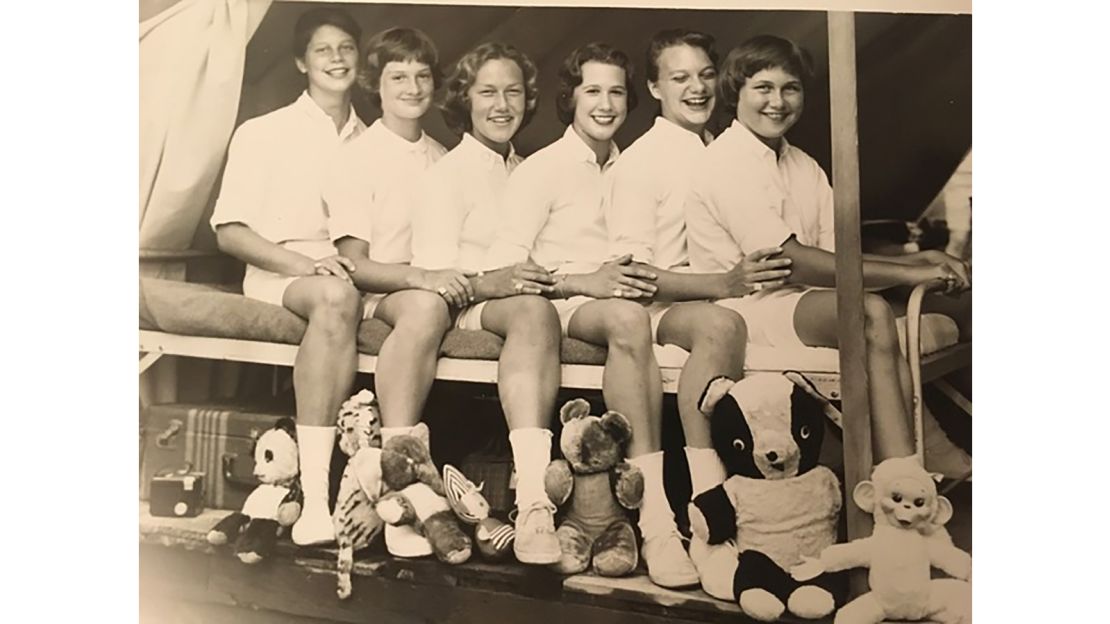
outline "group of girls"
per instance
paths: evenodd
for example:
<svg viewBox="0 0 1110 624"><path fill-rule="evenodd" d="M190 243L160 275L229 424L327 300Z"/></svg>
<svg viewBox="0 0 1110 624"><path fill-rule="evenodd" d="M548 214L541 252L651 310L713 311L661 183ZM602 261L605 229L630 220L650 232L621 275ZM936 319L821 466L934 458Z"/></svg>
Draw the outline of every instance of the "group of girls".
<svg viewBox="0 0 1110 624"><path fill-rule="evenodd" d="M645 490L639 517L643 558L652 581L666 587L692 586L699 582L664 492L661 430L662 384L652 345L675 345L691 353L678 380L678 405L694 494L721 483L725 473L710 445L708 422L697 406L700 391L715 377L741 378L746 344L837 346L831 190L822 168L783 136L801 116L806 86L813 75L809 54L785 39L762 35L739 45L719 64L712 36L678 28L653 36L646 53L647 89L661 111L650 129L622 154L612 138L637 102L637 81L627 54L604 43L589 43L573 50L560 66L554 108L567 131L525 161L511 143L539 106L536 67L526 54L506 43L482 43L462 56L442 79L436 47L424 33L411 28L388 28L360 45L360 26L342 10L318 9L305 13L295 26L293 54L308 88L293 104L244 123L235 134L212 223L221 249L247 262L244 295L286 307L309 322L293 368L305 508L291 535L298 545L334 540L328 505L328 475L337 409L352 389L357 361L355 334L362 318L379 318L393 328L380 350L375 374L385 439L415 431L431 388L441 339L451 327L488 330L504 338L498 384L517 476L514 552L520 561L575 573L580 563L564 559L542 478L551 456L551 422L560 381L559 341L566 335L607 348L602 391L606 407L626 415L635 431L626 453L644 474ZM890 308L880 296L868 294L865 300L875 459L913 454L908 378ZM966 265L937 252L894 258L866 258L864 282L873 289L948 277L961 290L971 286ZM387 550L400 557L429 554L429 544L411 528L387 527ZM435 103L461 140L450 152L423 131L422 119ZM365 89L382 115L367 128L350 105L353 88ZM940 435L934 459L958 474L968 459ZM734 120L715 141L705 126L719 104Z"/></svg>

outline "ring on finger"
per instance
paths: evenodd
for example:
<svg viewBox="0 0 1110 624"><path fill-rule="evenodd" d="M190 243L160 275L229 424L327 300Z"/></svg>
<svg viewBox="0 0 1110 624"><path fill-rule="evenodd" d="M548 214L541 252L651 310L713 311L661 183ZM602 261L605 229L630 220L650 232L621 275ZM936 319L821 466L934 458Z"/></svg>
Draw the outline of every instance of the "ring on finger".
<svg viewBox="0 0 1110 624"><path fill-rule="evenodd" d="M518 292L519 292L523 291L524 285L522 282L518 282L514 283L514 290Z"/></svg>
<svg viewBox="0 0 1110 624"><path fill-rule="evenodd" d="M620 297L622 294L622 289L616 287L613 291L613 296L616 297Z"/></svg>
<svg viewBox="0 0 1110 624"><path fill-rule="evenodd" d="M435 291L441 296L445 295L447 291L445 287L440 287Z"/></svg>
<svg viewBox="0 0 1110 624"><path fill-rule="evenodd" d="M763 290L764 286L764 283L760 282L755 282L751 287L753 292L757 292Z"/></svg>

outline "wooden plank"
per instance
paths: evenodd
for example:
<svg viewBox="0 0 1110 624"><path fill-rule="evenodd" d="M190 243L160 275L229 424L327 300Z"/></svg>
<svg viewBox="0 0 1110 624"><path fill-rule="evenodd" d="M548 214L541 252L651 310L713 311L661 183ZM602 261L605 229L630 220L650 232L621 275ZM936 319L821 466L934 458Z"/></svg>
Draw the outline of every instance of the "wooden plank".
<svg viewBox="0 0 1110 624"><path fill-rule="evenodd" d="M845 492L852 492L859 482L869 477L872 461L868 374L864 331L863 286L859 200L859 174L856 73L855 18L852 12L829 12L828 17L830 85L834 201L835 205L836 277L839 351L843 407L843 438L845 462ZM854 504L846 504L848 540L870 535L872 528L872 519ZM866 587L866 577L858 571L851 576L854 593L861 593Z"/></svg>

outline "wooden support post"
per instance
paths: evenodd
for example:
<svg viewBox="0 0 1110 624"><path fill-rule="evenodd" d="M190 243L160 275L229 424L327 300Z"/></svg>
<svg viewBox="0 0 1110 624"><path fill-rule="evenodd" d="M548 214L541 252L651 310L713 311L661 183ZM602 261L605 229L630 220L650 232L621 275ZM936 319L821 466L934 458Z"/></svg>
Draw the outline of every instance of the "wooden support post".
<svg viewBox="0 0 1110 624"><path fill-rule="evenodd" d="M865 334L860 220L856 54L854 13L849 12L830 12L828 18L833 181L835 208L836 278L840 370L844 419L843 434L845 461L845 488L849 501L846 507L849 540L866 536L871 532L871 518L852 503L850 494L860 480L868 478L872 463L869 388Z"/></svg>

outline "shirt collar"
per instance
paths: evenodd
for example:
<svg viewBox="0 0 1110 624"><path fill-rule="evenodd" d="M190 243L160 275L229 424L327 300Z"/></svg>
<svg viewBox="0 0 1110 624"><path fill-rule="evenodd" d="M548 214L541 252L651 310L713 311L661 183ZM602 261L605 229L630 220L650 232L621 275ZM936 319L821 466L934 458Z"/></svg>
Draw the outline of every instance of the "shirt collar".
<svg viewBox="0 0 1110 624"><path fill-rule="evenodd" d="M744 149L765 158L769 156L779 161L786 156L791 148L786 138L782 136L782 143L778 154L756 137L753 132L737 120L735 118L729 128L736 138L739 145Z"/></svg>
<svg viewBox="0 0 1110 624"><path fill-rule="evenodd" d="M326 122L332 128L334 128L334 121L305 90L298 98L295 102L295 106L309 116L315 119ZM338 135L341 140L345 140L360 130L364 127L361 121L358 117L353 106L350 106L348 113L348 118L343 127L339 129Z"/></svg>
<svg viewBox="0 0 1110 624"><path fill-rule="evenodd" d="M422 129L420 138L416 142L411 142L398 135L385 126L384 122L379 117L371 126L369 130L378 134L382 140L390 144L397 150L415 154L425 154L428 150L428 138L426 133Z"/></svg>
<svg viewBox="0 0 1110 624"><path fill-rule="evenodd" d="M468 155L472 155L477 158L496 166L511 169L518 158L514 147L510 141L508 158L505 158L479 141L470 132L464 132L460 144L460 149L464 149Z"/></svg>
<svg viewBox="0 0 1110 624"><path fill-rule="evenodd" d="M709 143L703 142L703 138L696 134L684 128L660 115L656 117L651 131L662 134L671 140L678 141L688 141L692 144L696 143L699 147L703 147ZM712 136L707 130L703 132L704 137L712 141Z"/></svg>
<svg viewBox="0 0 1110 624"><path fill-rule="evenodd" d="M568 125L560 141L569 154L573 154L576 160L581 160L597 166L597 157L595 153L575 131L572 125ZM614 141L610 141L610 152L609 157L603 167L607 168L613 164L620 155L620 151L617 145Z"/></svg>

